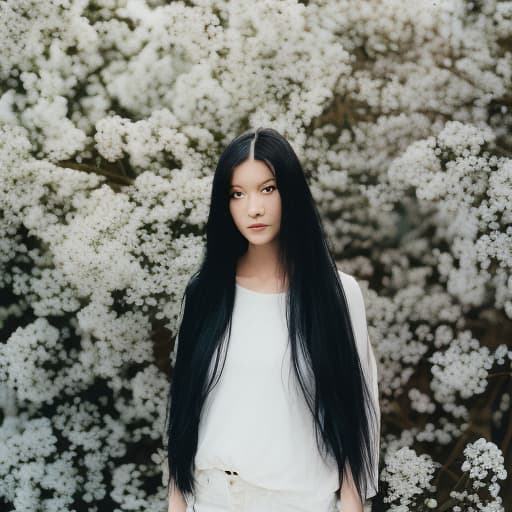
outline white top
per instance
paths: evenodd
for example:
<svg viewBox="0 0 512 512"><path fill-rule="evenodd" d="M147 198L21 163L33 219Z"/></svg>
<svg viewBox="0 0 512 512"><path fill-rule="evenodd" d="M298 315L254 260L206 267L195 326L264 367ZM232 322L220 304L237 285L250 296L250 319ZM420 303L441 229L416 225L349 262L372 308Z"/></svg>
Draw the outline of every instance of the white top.
<svg viewBox="0 0 512 512"><path fill-rule="evenodd" d="M263 293L250 290L236 283L236 289L231 332L225 365L220 379L208 395L202 410L198 436L198 446L195 458L196 469L218 468L237 471L243 480L268 489L301 492L311 496L329 496L340 487L339 473L334 456L325 461L318 450L315 439L313 418L308 408L293 371L290 348L287 343L288 333L285 314L285 293ZM366 375L370 377L370 386L378 408L377 368L372 348L368 340L366 318L362 294L356 280L351 276L339 271L347 298L359 355ZM378 489L378 467L376 464L366 497L373 497ZM378 454L379 437L373 440ZM210 368L210 376L214 365L215 353ZM379 431L380 435L380 411L379 407Z"/></svg>

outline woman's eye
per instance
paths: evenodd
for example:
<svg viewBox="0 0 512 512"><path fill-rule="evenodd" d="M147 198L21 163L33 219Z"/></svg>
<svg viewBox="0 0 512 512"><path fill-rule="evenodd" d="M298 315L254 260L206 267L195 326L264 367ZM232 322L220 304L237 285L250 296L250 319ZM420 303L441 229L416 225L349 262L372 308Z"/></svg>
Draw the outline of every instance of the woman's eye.
<svg viewBox="0 0 512 512"><path fill-rule="evenodd" d="M242 196L235 196L235 194L242 194L242 192L238 191L233 191L230 195L231 198L238 198ZM272 191L277 188L276 187L272 185L270 185L266 187L265 188L261 190L273 189L270 191Z"/></svg>

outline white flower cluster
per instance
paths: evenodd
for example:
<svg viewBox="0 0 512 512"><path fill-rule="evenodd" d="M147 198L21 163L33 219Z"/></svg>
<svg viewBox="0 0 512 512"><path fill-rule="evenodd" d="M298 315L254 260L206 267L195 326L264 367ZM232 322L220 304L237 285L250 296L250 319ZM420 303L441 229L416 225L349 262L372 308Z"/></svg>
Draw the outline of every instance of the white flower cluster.
<svg viewBox="0 0 512 512"><path fill-rule="evenodd" d="M84 389L90 384L90 375L84 371L84 367L78 360L76 350L71 349L69 329L64 328L60 331L49 323L46 318L39 318L24 328L20 327L14 331L2 348L0 355L0 386L7 386L12 389L16 389L17 399L22 402L28 401L34 404L51 404L57 398L64 394L72 396Z"/></svg>
<svg viewBox="0 0 512 512"><path fill-rule="evenodd" d="M449 494L453 499L457 499L465 506L464 510L468 512L476 512L480 511L493 512L505 512L502 499L499 495L500 487L498 480L505 480L507 477L507 472L504 466L504 458L502 452L494 443L486 441L486 438L480 438L473 443L468 443L464 449L465 459L461 468L463 472L467 472L469 477L469 482L472 484L469 490L467 485L464 491L453 491ZM486 489L491 497L481 497L479 489ZM463 511L460 507L452 510Z"/></svg>
<svg viewBox="0 0 512 512"><path fill-rule="evenodd" d="M57 440L52 430L51 422L49 418L28 419L24 412L16 416L5 417L0 427L0 476L2 484L2 497L12 503L16 510L37 510L41 508L50 512L70 512L74 494L77 490L80 483L80 478L72 462L70 452L61 452L58 458L51 462L50 458L55 457L57 450L56 444ZM42 498L42 490L52 491L53 496L49 498Z"/></svg>
<svg viewBox="0 0 512 512"><path fill-rule="evenodd" d="M166 167L170 159L175 166L188 175L203 173L209 175L207 171L210 166L212 157L212 150L215 146L213 137L210 131L192 126L185 126L180 123L174 114L167 109L161 109L151 113L147 119L134 122L116 115L111 117L104 117L96 123L96 131L95 136L96 148L103 157L112 162L119 160L128 155L131 168L135 173L149 172L172 178L174 169ZM189 186L195 185L194 180Z"/></svg>
<svg viewBox="0 0 512 512"><path fill-rule="evenodd" d="M121 396L115 405L123 424L128 425L132 424L141 425L130 428L130 442L136 442L149 439L160 440L164 429L168 384L165 374L152 364L136 374L125 386L131 392L132 398L128 401Z"/></svg>
<svg viewBox="0 0 512 512"><path fill-rule="evenodd" d="M506 414L510 410L511 406L511 400L510 393L505 392L502 396L499 404L497 410L493 412L493 421L495 426L500 425Z"/></svg>
<svg viewBox="0 0 512 512"><path fill-rule="evenodd" d="M113 470L112 487L111 496L115 502L119 504L119 508L114 508L112 512L122 512L130 510L138 510L143 511L156 510L160 510L167 499L167 495L166 488L167 482L162 481L162 485L158 487L157 493L148 494L144 488L144 484L148 477L155 477L164 465L162 464L139 464L129 463L117 466ZM156 461L153 453L151 458L155 463Z"/></svg>
<svg viewBox="0 0 512 512"><path fill-rule="evenodd" d="M428 359L432 364L431 370L433 378L430 384L436 400L441 403L444 410L450 412L455 416L460 415L457 406L457 395L464 399L486 391L488 371L493 366L494 358L487 347L479 345L479 341L471 337L470 331L464 331L459 334L445 351L437 351ZM464 418L467 419L468 409L461 409Z"/></svg>
<svg viewBox="0 0 512 512"><path fill-rule="evenodd" d="M103 180L100 176L58 167L50 163L33 158L31 154L33 147L29 139L28 131L22 127L11 125L0 126L0 166L2 173L2 187L0 191L0 203L4 216L1 224L2 234L0 245L0 263L2 267L0 278L2 285L11 284L14 280L17 294L22 296L26 290L22 285L31 278L30 273L22 272L21 266L32 261L35 266L33 271L38 281L36 286L46 299L51 301L60 300L51 292L55 288L50 283L59 277L48 274L49 287L41 286L39 274L48 266L48 256L42 253L37 246L30 249L20 233L23 228L27 233L51 245L57 240L52 230L58 221L72 218L80 201L89 190L97 186ZM58 303L52 302L56 308L68 310L68 301L61 299ZM38 301L35 295L28 295L26 299ZM12 272L7 272L8 265L13 267ZM70 299L70 295L63 291L65 297ZM45 315L42 309L38 314ZM54 313L52 308L48 314Z"/></svg>
<svg viewBox="0 0 512 512"><path fill-rule="evenodd" d="M437 421L437 425L429 421L422 430L416 429L415 439L420 442L424 442L437 443L441 445L447 445L456 439L458 439L463 432L467 427L469 423L455 423L452 421L445 417L440 417Z"/></svg>
<svg viewBox="0 0 512 512"><path fill-rule="evenodd" d="M76 90L104 61L99 50L97 33L83 13L86 2L82 0L65 1L9 0L0 5L0 37L2 45L2 56L0 60L0 77L9 89L2 89L0 122L18 123L29 129L31 139L38 148L36 155L54 161L67 158L84 149L88 139L84 131L91 128L81 104L70 104L67 100L73 98ZM92 105L90 100L82 106Z"/></svg>
<svg viewBox="0 0 512 512"><path fill-rule="evenodd" d="M424 393L413 387L409 389L408 396L411 402L411 408L421 413L433 413L435 409L435 404L431 400L430 396Z"/></svg>
<svg viewBox="0 0 512 512"><path fill-rule="evenodd" d="M433 492L437 489L431 483L434 472L439 464L433 461L429 455L425 454L417 455L415 451L407 447L403 447L397 450L388 450L385 456L385 467L381 473L381 478L388 486L388 492L384 499L384 503L392 503L388 510L391 512L408 512L415 509L417 505L417 498L427 492Z"/></svg>

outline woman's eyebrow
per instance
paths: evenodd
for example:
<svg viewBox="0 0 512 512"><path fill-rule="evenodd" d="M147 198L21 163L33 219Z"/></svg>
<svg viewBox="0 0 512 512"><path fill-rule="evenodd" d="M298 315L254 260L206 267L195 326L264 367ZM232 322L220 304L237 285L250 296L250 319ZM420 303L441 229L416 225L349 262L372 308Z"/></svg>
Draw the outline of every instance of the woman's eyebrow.
<svg viewBox="0 0 512 512"><path fill-rule="evenodd" d="M258 183L258 187L270 181L275 181L275 178L270 178L264 181L259 184ZM244 188L240 186L235 184L232 184L230 187L230 188L237 187Z"/></svg>

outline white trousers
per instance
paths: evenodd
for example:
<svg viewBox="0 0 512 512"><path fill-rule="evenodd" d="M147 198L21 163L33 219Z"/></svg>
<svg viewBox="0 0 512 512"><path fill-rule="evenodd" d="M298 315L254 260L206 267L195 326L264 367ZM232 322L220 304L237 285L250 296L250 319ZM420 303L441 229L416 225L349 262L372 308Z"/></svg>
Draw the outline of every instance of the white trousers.
<svg viewBox="0 0 512 512"><path fill-rule="evenodd" d="M338 497L335 492L331 496L323 497L313 496L292 492L271 490L251 484L235 474L227 474L222 469L216 469L196 470L196 491L194 496L185 496L187 504L186 512L334 512L339 511L339 502Z"/></svg>

